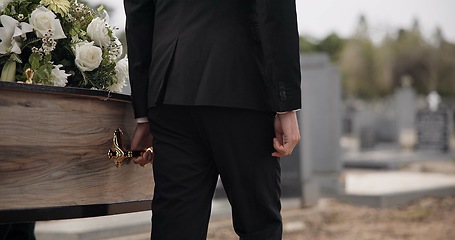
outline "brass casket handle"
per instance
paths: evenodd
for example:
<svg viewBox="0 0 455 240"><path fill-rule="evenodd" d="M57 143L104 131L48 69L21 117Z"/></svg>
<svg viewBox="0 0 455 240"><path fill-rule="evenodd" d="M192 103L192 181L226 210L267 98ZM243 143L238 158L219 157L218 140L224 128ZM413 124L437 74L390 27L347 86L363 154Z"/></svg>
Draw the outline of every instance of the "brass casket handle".
<svg viewBox="0 0 455 240"><path fill-rule="evenodd" d="M153 149L154 148L150 147L145 150L141 151L135 151L126 149L123 144L122 137L123 139L123 134L122 130L119 128L114 132L113 143L113 147L109 150L107 154L109 159L114 161L114 163L116 167L120 167L122 164L124 160L129 159L133 157L137 157L141 156L141 154L147 151L149 151L153 154Z"/></svg>

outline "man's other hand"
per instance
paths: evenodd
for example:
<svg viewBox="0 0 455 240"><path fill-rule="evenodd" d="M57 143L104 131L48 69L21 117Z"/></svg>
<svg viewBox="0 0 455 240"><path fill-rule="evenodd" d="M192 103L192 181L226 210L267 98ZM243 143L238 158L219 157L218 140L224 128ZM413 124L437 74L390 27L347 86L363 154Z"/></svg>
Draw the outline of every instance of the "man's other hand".
<svg viewBox="0 0 455 240"><path fill-rule="evenodd" d="M275 137L273 140L273 144L276 151L272 153L272 156L278 157L289 156L292 152L295 147L300 141L300 135L298 123L296 115L296 112L287 112L282 114L277 114L274 125L275 129Z"/></svg>

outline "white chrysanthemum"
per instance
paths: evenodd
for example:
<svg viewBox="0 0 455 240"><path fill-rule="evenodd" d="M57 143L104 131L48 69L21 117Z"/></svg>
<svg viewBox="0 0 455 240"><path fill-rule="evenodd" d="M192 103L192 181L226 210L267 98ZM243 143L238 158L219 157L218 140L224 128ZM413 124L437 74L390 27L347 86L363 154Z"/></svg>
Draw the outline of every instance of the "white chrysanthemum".
<svg viewBox="0 0 455 240"><path fill-rule="evenodd" d="M57 13L59 13L63 16L68 13L68 12L70 8L70 2L67 0L41 0L41 4L46 6L51 10Z"/></svg>
<svg viewBox="0 0 455 240"><path fill-rule="evenodd" d="M66 74L65 71L60 69L60 68L64 66L60 64L58 65L53 65L53 68L51 72L50 79L54 86L58 86L62 87L66 86L67 81L67 77L71 75L72 74Z"/></svg>
<svg viewBox="0 0 455 240"><path fill-rule="evenodd" d="M113 92L121 92L124 86L126 86L126 82L127 82L129 78L128 75L128 60L126 56L124 58L117 62L116 67L116 76L118 80L118 82L108 87L108 91L109 90Z"/></svg>

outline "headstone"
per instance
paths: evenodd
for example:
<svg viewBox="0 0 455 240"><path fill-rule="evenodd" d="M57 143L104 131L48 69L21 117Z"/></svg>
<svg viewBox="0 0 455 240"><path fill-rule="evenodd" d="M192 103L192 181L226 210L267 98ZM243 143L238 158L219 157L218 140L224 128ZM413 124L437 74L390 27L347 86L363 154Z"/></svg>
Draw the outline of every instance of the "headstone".
<svg viewBox="0 0 455 240"><path fill-rule="evenodd" d="M342 119L342 134L347 135L351 135L353 132L353 120L355 113L356 109L352 106L348 105L347 106L343 108Z"/></svg>
<svg viewBox="0 0 455 240"><path fill-rule="evenodd" d="M374 148L376 144L376 132L375 125L377 117L377 113L373 109L373 105L369 103L364 103L360 109L356 113L354 117L353 134L358 140L357 152L359 150L361 151L370 150Z"/></svg>
<svg viewBox="0 0 455 240"><path fill-rule="evenodd" d="M397 141L397 130L396 126L395 113L393 118L386 115L388 113L381 113L379 117L376 121L375 129L375 137L376 143L382 143L382 144L386 143L395 145Z"/></svg>
<svg viewBox="0 0 455 240"><path fill-rule="evenodd" d="M360 129L359 140L360 138L360 149L363 150L369 150L374 148L376 144L376 137L375 128L370 126L365 126Z"/></svg>
<svg viewBox="0 0 455 240"><path fill-rule="evenodd" d="M441 102L441 98L439 94L435 91L432 91L427 97L428 104L430 111L437 111Z"/></svg>
<svg viewBox="0 0 455 240"><path fill-rule="evenodd" d="M439 110L435 111L427 110L418 111L416 124L417 130L417 150L426 150L444 152L449 152L450 148L450 141L452 129L452 113L446 110Z"/></svg>
<svg viewBox="0 0 455 240"><path fill-rule="evenodd" d="M415 118L417 110L416 103L416 95L414 90L410 86L406 85L395 92L395 104L396 108L397 120L398 140L400 145L403 149L409 150L415 147L416 141Z"/></svg>
<svg viewBox="0 0 455 240"><path fill-rule="evenodd" d="M341 133L341 90L340 75L336 67L330 63L330 60L326 54L312 54L310 55L303 55L301 59L302 81L302 109L299 113L301 125L302 137L302 141L300 145L301 179L303 191L303 195L308 194L320 194L323 196L333 196L337 195L343 191L343 187L341 179L341 168L342 170L340 141Z"/></svg>

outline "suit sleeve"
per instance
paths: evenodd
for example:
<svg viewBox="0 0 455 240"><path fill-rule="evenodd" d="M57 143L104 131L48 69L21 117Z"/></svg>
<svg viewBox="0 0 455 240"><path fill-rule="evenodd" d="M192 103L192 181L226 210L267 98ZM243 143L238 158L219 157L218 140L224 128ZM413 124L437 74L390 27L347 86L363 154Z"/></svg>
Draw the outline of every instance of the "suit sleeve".
<svg viewBox="0 0 455 240"><path fill-rule="evenodd" d="M155 4L153 0L124 0L124 5L126 16L126 32L128 56L129 68L129 74L131 89L131 94L135 118L146 117L147 115L147 95L149 80L149 70L151 61L154 23Z"/></svg>
<svg viewBox="0 0 455 240"><path fill-rule="evenodd" d="M259 30L265 61L266 80L269 91L269 97L271 100L275 111L280 112L295 110L301 108L301 91L300 87L301 77L300 72L299 39L297 27L297 20L295 0L257 0L257 17L259 26Z"/></svg>

